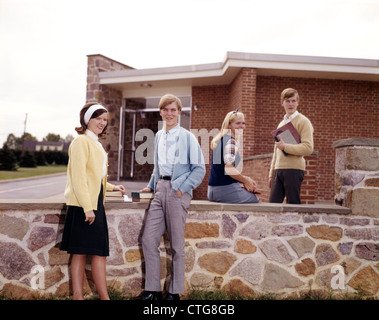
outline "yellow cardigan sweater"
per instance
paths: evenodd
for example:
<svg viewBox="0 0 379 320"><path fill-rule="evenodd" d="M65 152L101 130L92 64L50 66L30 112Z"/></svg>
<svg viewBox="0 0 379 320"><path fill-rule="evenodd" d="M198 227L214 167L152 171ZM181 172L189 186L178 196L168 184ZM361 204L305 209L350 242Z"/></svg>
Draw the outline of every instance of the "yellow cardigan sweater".
<svg viewBox="0 0 379 320"><path fill-rule="evenodd" d="M313 127L309 119L300 113L291 121L294 126L299 134L301 139L300 143L296 145L286 144L284 151L289 154L286 157L283 152L275 146L269 174L269 178L273 178L274 170L281 169L296 169L305 170L305 161L304 156L311 155L313 151ZM278 126L278 128L285 124L284 119Z"/></svg>
<svg viewBox="0 0 379 320"><path fill-rule="evenodd" d="M100 192L101 182L103 185L103 202L105 197L105 192L113 190L114 186L107 182L107 175L102 179L103 170L104 152L101 146L92 139L86 134L82 134L75 138L70 145L69 150L69 160L67 172L67 182L64 195L66 200L66 204L69 205L82 207L85 213L92 210L97 210L98 197Z"/></svg>

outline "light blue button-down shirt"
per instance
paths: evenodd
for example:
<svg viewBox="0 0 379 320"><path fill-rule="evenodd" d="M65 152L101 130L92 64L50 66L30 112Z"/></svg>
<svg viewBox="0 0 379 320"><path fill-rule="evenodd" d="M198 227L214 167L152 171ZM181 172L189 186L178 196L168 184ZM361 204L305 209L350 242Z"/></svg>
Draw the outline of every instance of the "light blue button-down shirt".
<svg viewBox="0 0 379 320"><path fill-rule="evenodd" d="M179 135L179 124L177 126L162 134L159 140L158 151L158 162L160 175L164 175L171 176L173 175L173 170L175 162L175 158L177 153L177 143Z"/></svg>
<svg viewBox="0 0 379 320"><path fill-rule="evenodd" d="M175 156L175 162L173 169L171 183L174 191L180 190L183 194L186 192L192 196L193 194L192 190L199 186L205 175L205 164L203 154L197 139L192 133L179 126L178 131L177 153ZM157 132L155 139L154 164L154 169L150 180L148 186L154 193L156 190L156 186L159 179L159 175L163 175L160 171L158 157L159 142L162 136L163 136L167 133L163 129Z"/></svg>

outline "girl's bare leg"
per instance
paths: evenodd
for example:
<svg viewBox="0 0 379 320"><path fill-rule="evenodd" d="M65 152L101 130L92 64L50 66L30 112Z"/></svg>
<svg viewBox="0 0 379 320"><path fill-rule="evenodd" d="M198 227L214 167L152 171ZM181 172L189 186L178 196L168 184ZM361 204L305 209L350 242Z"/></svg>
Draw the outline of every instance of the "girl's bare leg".
<svg viewBox="0 0 379 320"><path fill-rule="evenodd" d="M101 300L110 300L107 289L106 276L106 257L102 256L98 256L94 255L91 260L92 276L98 293Z"/></svg>
<svg viewBox="0 0 379 320"><path fill-rule="evenodd" d="M86 261L86 255L74 254L72 255L71 264L71 275L72 279L73 295L73 300L84 300L83 289L83 284L84 276Z"/></svg>

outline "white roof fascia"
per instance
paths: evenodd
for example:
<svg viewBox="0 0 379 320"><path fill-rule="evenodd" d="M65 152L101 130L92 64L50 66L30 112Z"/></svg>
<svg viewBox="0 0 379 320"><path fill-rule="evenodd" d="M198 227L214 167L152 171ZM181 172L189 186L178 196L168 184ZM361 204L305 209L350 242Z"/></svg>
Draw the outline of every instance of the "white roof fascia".
<svg viewBox="0 0 379 320"><path fill-rule="evenodd" d="M259 75L259 69L298 71L322 73L328 73L361 74L373 81L379 81L379 60L339 58L301 56L262 54L228 52L223 62L218 63L173 67L146 69L136 69L117 71L99 73L100 79L100 84L114 84L161 81L166 80L181 80L198 78L217 77L221 77L226 73L229 68L252 68L257 69Z"/></svg>
<svg viewBox="0 0 379 320"><path fill-rule="evenodd" d="M216 63L214 64L192 65L190 66L161 68L133 70L127 70L108 72L103 72L99 74L100 78L100 83L104 84L144 82L155 81L170 80L187 79L207 77L218 77L223 75L222 63Z"/></svg>
<svg viewBox="0 0 379 320"><path fill-rule="evenodd" d="M256 60L234 59L229 57L227 64L231 67L262 69L294 70L303 71L330 72L354 73L365 74L378 75L378 81L379 79L379 60L369 60L329 58L320 58L316 57L313 59L309 59L312 57L299 57L295 61L273 60ZM307 59L300 59L302 58L309 58Z"/></svg>
<svg viewBox="0 0 379 320"><path fill-rule="evenodd" d="M245 53L237 52L227 52L225 60L229 59L234 60L266 61L284 62L299 63L309 63L337 65L369 66L375 67L379 67L379 60L365 59L346 58L324 57L310 56L290 55L268 54Z"/></svg>
<svg viewBox="0 0 379 320"><path fill-rule="evenodd" d="M290 63L272 62L259 62L253 61L246 63L246 61L239 61L233 60L228 62L229 67L251 68L258 69L258 75L259 73L259 69L263 69L296 71L317 72L329 72L340 73L363 74L376 76L376 81L379 81L379 68L369 67L342 66L336 65L306 64L299 63L297 64Z"/></svg>

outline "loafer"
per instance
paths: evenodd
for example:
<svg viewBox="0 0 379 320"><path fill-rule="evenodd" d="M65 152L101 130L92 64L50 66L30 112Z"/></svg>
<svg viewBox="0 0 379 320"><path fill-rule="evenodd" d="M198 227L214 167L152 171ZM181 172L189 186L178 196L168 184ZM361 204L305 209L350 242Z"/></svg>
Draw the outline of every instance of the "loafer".
<svg viewBox="0 0 379 320"><path fill-rule="evenodd" d="M180 300L179 294L175 294L167 293L165 297L165 300L171 301L172 300Z"/></svg>
<svg viewBox="0 0 379 320"><path fill-rule="evenodd" d="M141 295L138 300L162 300L162 292L155 292L147 291L142 294Z"/></svg>

